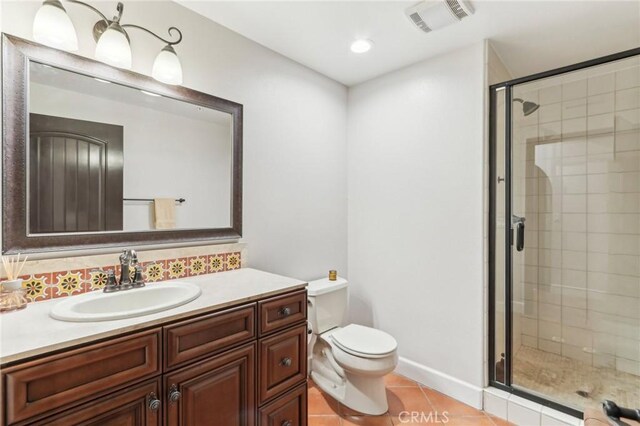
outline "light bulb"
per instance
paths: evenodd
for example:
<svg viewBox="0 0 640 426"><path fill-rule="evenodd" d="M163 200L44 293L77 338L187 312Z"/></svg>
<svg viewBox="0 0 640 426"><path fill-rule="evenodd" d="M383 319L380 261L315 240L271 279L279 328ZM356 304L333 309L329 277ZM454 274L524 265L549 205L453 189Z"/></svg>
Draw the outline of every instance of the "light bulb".
<svg viewBox="0 0 640 426"><path fill-rule="evenodd" d="M364 53L368 51L372 48L373 44L374 43L370 40L364 39L361 39L357 40L352 43L350 48L352 52L357 53Z"/></svg>
<svg viewBox="0 0 640 426"><path fill-rule="evenodd" d="M78 42L76 32L72 22L59 0L46 0L38 10L34 19L33 26L33 36L35 40L45 45L70 51L78 51Z"/></svg>
<svg viewBox="0 0 640 426"><path fill-rule="evenodd" d="M127 34L117 22L112 22L100 37L97 42L95 55L98 60L113 66L121 68L130 69L132 64L132 53Z"/></svg>
<svg viewBox="0 0 640 426"><path fill-rule="evenodd" d="M157 80L164 83L174 85L182 84L183 80L182 66L175 51L171 45L166 45L161 51L155 59L152 70L152 76Z"/></svg>

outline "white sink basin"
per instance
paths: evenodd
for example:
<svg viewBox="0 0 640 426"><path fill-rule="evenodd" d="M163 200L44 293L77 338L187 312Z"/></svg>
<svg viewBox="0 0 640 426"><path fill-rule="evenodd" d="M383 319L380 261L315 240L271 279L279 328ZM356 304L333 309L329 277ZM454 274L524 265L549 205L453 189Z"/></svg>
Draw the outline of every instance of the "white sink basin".
<svg viewBox="0 0 640 426"><path fill-rule="evenodd" d="M166 310L185 304L199 297L202 290L196 285L186 282L172 282L170 283L153 284L145 287L109 293L98 291L89 294L71 297L58 303L51 309L50 316L57 320L77 322L104 321L136 317Z"/></svg>

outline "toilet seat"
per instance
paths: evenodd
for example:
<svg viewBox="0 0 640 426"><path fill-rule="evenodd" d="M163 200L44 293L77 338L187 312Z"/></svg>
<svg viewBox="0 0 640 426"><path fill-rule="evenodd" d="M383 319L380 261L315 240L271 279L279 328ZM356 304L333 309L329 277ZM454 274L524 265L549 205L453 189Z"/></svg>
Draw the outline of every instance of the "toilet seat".
<svg viewBox="0 0 640 426"><path fill-rule="evenodd" d="M363 358L384 358L395 352L397 348L397 341L390 335L380 330L355 324L350 324L331 333L330 338L335 345L342 350L352 355Z"/></svg>

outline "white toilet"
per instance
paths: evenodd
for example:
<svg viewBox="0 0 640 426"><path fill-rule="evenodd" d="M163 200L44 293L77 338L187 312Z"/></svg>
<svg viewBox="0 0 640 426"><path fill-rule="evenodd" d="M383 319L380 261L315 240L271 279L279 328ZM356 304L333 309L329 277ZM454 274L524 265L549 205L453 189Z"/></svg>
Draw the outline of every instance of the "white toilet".
<svg viewBox="0 0 640 426"><path fill-rule="evenodd" d="M397 351L397 343L393 337L383 331L355 324L343 325L346 316L348 295L346 279L339 278L335 281L322 279L310 282L308 288L308 318L313 335L309 342L310 366L310 375L318 387L349 408L365 414L378 415L385 413L388 407L383 376L395 369L398 360Z"/></svg>

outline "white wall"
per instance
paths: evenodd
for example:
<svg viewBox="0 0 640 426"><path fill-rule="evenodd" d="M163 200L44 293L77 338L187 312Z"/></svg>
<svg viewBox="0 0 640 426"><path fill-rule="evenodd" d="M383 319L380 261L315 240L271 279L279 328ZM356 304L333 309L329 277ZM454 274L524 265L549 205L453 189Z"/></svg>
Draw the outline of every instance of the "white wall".
<svg viewBox="0 0 640 426"><path fill-rule="evenodd" d="M330 268L346 272L346 103L347 90L344 86L249 40L177 4L167 1L130 1L125 4L123 22L138 23L163 34L170 25L183 29L184 40L176 49L182 61L185 86L244 104L244 240L250 247L249 266L307 279L325 275ZM23 1L4 1L2 6L1 31L31 39L32 20L41 2ZM134 71L149 74L154 57L163 46L149 35L131 30ZM92 57L95 45L90 32L96 16L81 6L65 4L79 34L80 54ZM115 1L91 3L107 14L115 10Z"/></svg>
<svg viewBox="0 0 640 426"><path fill-rule="evenodd" d="M176 229L229 227L231 223L231 165L232 147L230 123L224 124L171 113L150 107L91 96L87 94L42 84L30 82L29 112L123 126L123 155L124 161L123 176L124 198L185 198L186 202L176 206ZM123 201L123 229L127 231L154 230L153 203Z"/></svg>
<svg viewBox="0 0 640 426"><path fill-rule="evenodd" d="M348 254L352 321L373 325L392 334L398 339L401 371L476 406L480 404L480 388L483 384L483 197L484 44L478 44L405 68L351 88L349 92L348 146L349 244Z"/></svg>

